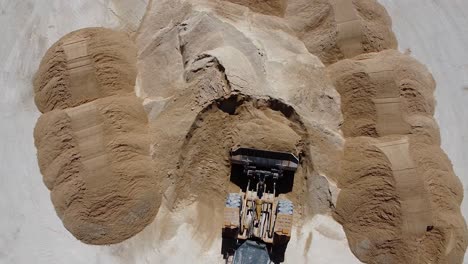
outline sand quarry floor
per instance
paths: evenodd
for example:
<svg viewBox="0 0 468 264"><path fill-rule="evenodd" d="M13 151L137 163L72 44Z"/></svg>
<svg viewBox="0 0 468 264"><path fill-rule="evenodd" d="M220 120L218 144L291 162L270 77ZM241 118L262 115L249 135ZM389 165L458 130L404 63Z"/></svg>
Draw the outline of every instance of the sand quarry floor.
<svg viewBox="0 0 468 264"><path fill-rule="evenodd" d="M163 203L155 220L141 233L129 240L113 246L90 246L77 241L64 227L51 204L49 192L42 181L37 163L32 135L35 122L40 115L34 104L31 80L45 51L63 35L79 28L94 26L103 26L131 32L136 30L148 4L144 1L75 1L71 4L60 1L3 1L0 5L0 17L6 30L0 51L1 65L0 79L2 96L0 117L2 142L0 152L1 198L0 209L4 213L0 222L0 259L0 263L62 263L65 258L69 263L181 263L199 257L207 263L216 263L221 260L217 254L216 237L211 237L200 231L208 227L188 225L189 219L196 219L200 212L210 213L210 203L194 203L176 215L170 214L171 206ZM399 51L409 52L417 59L429 67L437 83L435 97L438 103L434 114L440 127L443 148L451 159L456 173L464 184L468 184L467 155L463 150L468 144L464 131L468 131L467 122L461 122L468 114L463 104L468 98L468 68L466 64L468 54L463 50L468 44L466 28L468 13L468 4L460 0L449 3L428 3L422 0L414 1L381 0L393 20L393 29L399 42ZM288 247L286 263L360 263L351 252L342 226L328 216L316 215L295 231L296 236ZM465 202L462 206L462 212L468 215L468 207ZM163 230L157 228L162 225L168 226Z"/></svg>

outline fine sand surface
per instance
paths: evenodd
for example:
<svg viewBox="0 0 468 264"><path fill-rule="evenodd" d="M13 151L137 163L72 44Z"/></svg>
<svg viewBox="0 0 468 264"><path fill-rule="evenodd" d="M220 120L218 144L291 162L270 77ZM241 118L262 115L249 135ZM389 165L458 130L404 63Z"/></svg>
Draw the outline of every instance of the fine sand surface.
<svg viewBox="0 0 468 264"><path fill-rule="evenodd" d="M455 175L450 161L440 147L440 138L437 125L433 119L434 107L433 94L435 83L425 67L412 58L396 51L385 51L378 53L362 55L350 60L341 61L329 67L329 74L341 95L344 118L343 132L346 138L345 156L343 164L344 172L337 186L343 189L338 198L337 209L337 218L343 225L350 241L351 249L359 258L367 263L425 263L429 262L442 263L461 263L468 243L466 225L460 211L460 205L463 198L463 189L459 180Z"/></svg>
<svg viewBox="0 0 468 264"><path fill-rule="evenodd" d="M41 113L34 130L37 160L27 150L28 164L38 164L44 183L37 183L38 172L33 173L36 177L34 190L25 195L44 205L33 204L37 209L47 205L50 218L14 217L28 221L3 241L2 248L19 243L35 257L21 255L18 247L0 256L10 263L28 263L28 258L50 263L63 261L64 252L71 250L77 254L76 263L178 263L190 261L197 263L221 263L219 230L225 194L239 188L229 181L228 153L231 147L242 146L293 152L302 158L293 189L284 195L296 203L293 236L286 253L285 263L428 263L462 263L467 244L466 225L460 210L464 190L440 144L439 128L434 118L436 83L426 68L408 55L395 51L397 44L391 28L391 21L384 8L374 0L344 1L244 1L215 2L206 0L182 1L153 1L139 26L145 4L141 2L131 8L124 0L109 3L119 29L85 28L64 36L45 53L41 65L27 66L30 83L34 71L34 88L24 83L26 93L18 93L27 110L18 110L11 120L22 120L29 125L27 138L32 136L31 126L38 114L33 110L32 97ZM35 247L31 234L42 233L51 229L62 243ZM32 194L42 192L42 201ZM76 8L88 8L77 2ZM45 187L51 191L49 201Z"/></svg>

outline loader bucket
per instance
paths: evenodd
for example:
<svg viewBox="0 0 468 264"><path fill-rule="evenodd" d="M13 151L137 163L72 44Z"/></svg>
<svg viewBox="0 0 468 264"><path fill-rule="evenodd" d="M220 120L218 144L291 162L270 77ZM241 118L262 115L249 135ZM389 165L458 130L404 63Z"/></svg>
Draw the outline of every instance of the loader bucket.
<svg viewBox="0 0 468 264"><path fill-rule="evenodd" d="M294 155L290 153L284 152L280 152L247 148L239 148L231 150L231 161L233 164L244 165L254 164L260 167L269 168L276 168L281 169L285 171L296 171L299 163L299 159Z"/></svg>
<svg viewBox="0 0 468 264"><path fill-rule="evenodd" d="M242 148L231 149L231 181L237 185L243 190L246 190L249 179L245 173L245 167L255 167L256 169L268 171L277 170L282 171L281 176L276 183L276 194L287 193L292 191L294 180L294 174L298 167L299 163L299 159L294 154L286 152L281 152L240 147ZM270 191L273 189L273 184L272 179L268 179L267 184Z"/></svg>

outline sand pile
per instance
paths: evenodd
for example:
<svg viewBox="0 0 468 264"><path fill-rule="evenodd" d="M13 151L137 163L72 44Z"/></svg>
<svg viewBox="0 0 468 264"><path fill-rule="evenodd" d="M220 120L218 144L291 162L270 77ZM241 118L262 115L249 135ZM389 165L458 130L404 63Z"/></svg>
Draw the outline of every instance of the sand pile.
<svg viewBox="0 0 468 264"><path fill-rule="evenodd" d="M174 194L176 198L175 207L185 207L187 200L209 205L210 211L222 212L226 194L232 192L238 192L241 188L230 180L230 173L229 150L234 147L240 146L281 151L289 151L296 154L303 154L305 147L303 138L306 134L300 124L289 118L277 109L273 110L272 103L266 99L257 99L240 96L233 96L210 105L200 112L189 132L180 152L179 164L180 168L174 171L176 177ZM310 203L307 198L307 175L302 168L294 177L294 186L292 192L281 194L295 203L295 208L298 213L295 219L298 223L302 221L302 215ZM214 239L219 235L219 230L212 227L222 225L223 218L215 218L213 213L207 212L194 219L196 225L205 226L204 235L210 234ZM311 163L309 157L304 157L303 164ZM225 106L236 101L236 106L232 108Z"/></svg>
<svg viewBox="0 0 468 264"><path fill-rule="evenodd" d="M268 15L279 16L283 16L287 4L287 0L272 0L268 1L250 0L225 0L227 1L247 7L254 12L256 12Z"/></svg>
<svg viewBox="0 0 468 264"><path fill-rule="evenodd" d="M410 57L393 50L363 55L351 60L344 60L329 67L329 74L336 88L342 97L342 109L344 117L343 130L346 137L369 136L375 137L396 134L404 134L411 133L425 138L428 142L439 143L438 127L433 118L435 101L432 94L435 88L435 83L432 77L422 65Z"/></svg>
<svg viewBox="0 0 468 264"><path fill-rule="evenodd" d="M324 64L330 64L345 58L350 58L363 53L382 51L382 50L396 48L397 44L396 39L391 29L391 20L386 11L376 0L314 0L312 1L300 0L295 1L289 1L286 9L285 16L292 28L303 42L311 53L316 55L321 59Z"/></svg>
<svg viewBox="0 0 468 264"><path fill-rule="evenodd" d="M92 28L85 30L76 31L65 36L51 47L47 52L44 57L34 79L35 102L38 108L42 113L55 109L63 109L79 105L100 98L124 93L133 92L136 76L136 49L126 34L99 28Z"/></svg>
<svg viewBox="0 0 468 264"><path fill-rule="evenodd" d="M76 237L84 242L92 244L107 244L119 242L137 233L152 220L159 206L158 184L154 177L154 169L150 156L147 118L140 100L132 92L136 77L135 64L135 49L126 35L105 29L84 29L65 36L48 51L35 78L36 101L39 109L45 113L39 118L34 134L40 168L46 185L51 191L51 198L58 215L62 220L66 228Z"/></svg>
<svg viewBox="0 0 468 264"><path fill-rule="evenodd" d="M311 157L313 164L308 170L311 181L324 175L337 178L338 168L328 164L337 164L342 141L337 129L341 121L341 114L338 107L338 95L325 78L324 69L320 61L306 50L302 43L297 39L271 27L269 23L274 21L288 27L284 21L262 15L244 13L247 8L237 5L207 1L189 6L179 1L160 1L150 10L137 39L137 45L142 48L139 63L141 89L140 93L147 97L146 106L151 114L151 128L154 132L155 142L153 157L166 156L164 160L155 160L162 178L168 176L176 178L175 168L182 166L183 162L198 157L181 156L187 136L198 122L199 114L216 101L235 95L270 102L270 109L276 109L278 104L282 104L302 120L294 119L297 124L301 123L306 131L307 142L317 142L303 150ZM213 153L221 153L225 160L230 146L223 146L222 151L216 150L218 142L213 140ZM226 129L238 134L238 138L256 138L237 131L242 128L230 125ZM206 124L209 130L219 128L216 122ZM252 116L260 120L253 122L269 123L261 120L263 114ZM222 16L229 13L240 15L226 18ZM244 27L244 23L255 25L250 29ZM178 14L167 18L167 14L172 12ZM227 119L234 121L231 116L224 113ZM329 205L326 198L320 204ZM191 8L205 12L193 12ZM168 180L168 187L173 184ZM175 196L168 193L166 197ZM222 114L215 111L214 115ZM275 38L283 40L278 42ZM328 187L324 191L328 193Z"/></svg>
<svg viewBox="0 0 468 264"><path fill-rule="evenodd" d="M226 194L230 192L237 192L239 188L229 181L230 172L229 157L229 150L234 147L241 146L278 151L286 151L298 154L302 152L301 137L304 133L300 125L290 120L279 111L272 110L267 100L244 101L237 98L228 100L236 100L238 105L232 108L232 112L223 107L224 101L210 105L199 115L187 137L182 150L181 167L180 187L188 191L178 191L180 198L187 194L212 199L224 199Z"/></svg>
<svg viewBox="0 0 468 264"><path fill-rule="evenodd" d="M226 78L223 67L212 57L204 57L202 66L195 68L187 66L189 79L188 86L183 92L175 94L170 101L165 103L164 110L150 122L154 137L153 157L157 168L157 177L163 180L166 191L164 195L173 210L182 211L194 202L198 203L200 212L204 212L191 219L201 234L199 238L203 239L207 234L213 241L219 236L219 230L212 227L222 225L222 215L214 213L222 211L226 194L239 191L239 187L230 181L230 172L229 152L233 147L240 146L291 152L301 156L301 165L295 176L293 190L283 195L295 202L296 210L295 221L299 226L308 216L329 210L331 197L328 188L328 182L313 168L313 158L320 159L310 154L315 151L310 144L314 139L330 147L325 152L332 158L335 150L322 133L304 122L294 108L283 101L267 97L260 97L234 92ZM319 190L309 196L309 189Z"/></svg>
<svg viewBox="0 0 468 264"><path fill-rule="evenodd" d="M161 240L168 241L177 235L179 224L186 230L193 229L195 234L182 233L189 246L193 239L203 249L219 239L225 195L240 188L230 181L229 149L238 146L293 152L302 158L293 189L284 194L296 204L294 224L298 231L293 238L308 237L304 252L314 247L311 241L315 234L300 234L301 225L317 214L332 215L344 226L351 250L362 261L368 263L460 263L467 244L466 227L459 209L463 191L448 159L440 148L440 137L434 117L434 82L426 68L407 56L391 50L397 45L387 13L375 0L362 0L218 1L161 0L151 3L133 44L126 35L103 29L88 29L71 33L54 45L45 56L34 82L38 108L45 114L39 119L35 133L40 168L58 214L66 226L78 239L91 244L117 243L136 234L153 221L161 203L163 209L157 220ZM336 239L333 231L310 227L325 238ZM342 190L336 203L336 185ZM149 230L143 237L155 238ZM142 100L133 95L134 88Z"/></svg>
<svg viewBox="0 0 468 264"><path fill-rule="evenodd" d="M162 180L166 204L175 216L181 215L193 204L197 204L200 212L186 220L198 230L192 237L204 245L219 238L219 229L213 228L222 225L222 214L216 213L222 210L227 192L237 192L240 188L229 181L229 150L237 145L294 152L302 157L301 166L295 177L295 183L292 192L284 194L296 203L296 213L295 223L299 225L319 213L330 213L333 203L326 177L338 178L342 141L338 130L341 120L341 113L338 107L338 94L326 79L323 65L315 56L311 55L298 39L278 30L274 23L287 28L286 22L278 18L256 13L248 13L245 6L211 1L200 1L191 5L182 1L158 1L151 8L137 38L137 46L141 47L138 64L140 89L139 93L146 97L144 106L150 114L150 126L153 144L152 155L157 168L156 177Z"/></svg>
<svg viewBox="0 0 468 264"><path fill-rule="evenodd" d="M342 177L337 181L342 190L338 198L336 217L345 228L353 253L366 263L461 263L468 241L466 226L460 211L463 190L460 182L454 174L451 163L441 149L438 128L433 118L434 108L433 92L435 88L435 83L426 68L413 59L396 51L383 52L359 56L352 60L345 60L329 66L329 74L342 97L342 109L344 117L343 132L347 138L346 142Z"/></svg>

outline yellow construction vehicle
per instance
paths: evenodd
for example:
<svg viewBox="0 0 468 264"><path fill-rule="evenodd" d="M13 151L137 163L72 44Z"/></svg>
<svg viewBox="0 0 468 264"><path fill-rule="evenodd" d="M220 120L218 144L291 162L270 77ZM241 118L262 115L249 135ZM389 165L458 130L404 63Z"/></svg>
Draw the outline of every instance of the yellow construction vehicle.
<svg viewBox="0 0 468 264"><path fill-rule="evenodd" d="M294 175L299 163L299 159L291 153L262 150L247 148L238 148L231 150L231 180L241 187L240 193L229 193L225 202L224 216L224 222L222 230L223 243L222 248L222 253L225 257L227 263L241 264L281 262L284 257L284 252L290 239L293 219L293 203L286 199L279 199L278 194L292 191Z"/></svg>

